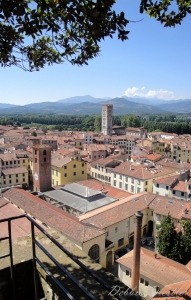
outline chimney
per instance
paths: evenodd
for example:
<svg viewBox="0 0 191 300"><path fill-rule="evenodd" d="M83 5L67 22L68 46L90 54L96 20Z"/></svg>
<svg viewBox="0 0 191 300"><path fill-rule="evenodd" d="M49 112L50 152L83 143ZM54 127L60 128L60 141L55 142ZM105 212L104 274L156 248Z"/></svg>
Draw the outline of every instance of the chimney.
<svg viewBox="0 0 191 300"><path fill-rule="evenodd" d="M131 287L134 291L139 292L139 286L140 268L140 256L141 238L141 233L142 223L143 213L142 213L139 211L137 211L136 216L136 224L134 240L134 248L133 257L132 276Z"/></svg>

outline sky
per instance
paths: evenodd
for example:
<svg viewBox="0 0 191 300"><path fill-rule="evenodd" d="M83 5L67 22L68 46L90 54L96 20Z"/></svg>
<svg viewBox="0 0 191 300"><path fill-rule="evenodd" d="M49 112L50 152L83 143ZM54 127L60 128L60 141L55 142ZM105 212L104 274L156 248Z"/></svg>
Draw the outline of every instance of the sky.
<svg viewBox="0 0 191 300"><path fill-rule="evenodd" d="M88 66L79 67L73 66L67 62L63 64L59 65L48 66L38 72L26 72L16 67L4 68L0 68L0 103L7 103L21 105L32 103L48 101L56 101L75 96L89 95L99 98L109 97L113 98L125 95L131 97L136 96L148 98L155 98L167 100L176 99L191 99L191 36L190 32L191 24L191 16L186 17L181 25L171 28L165 28L158 22L145 14L139 14L139 6L140 0L118 0L114 7L117 12L124 11L126 18L132 21L138 21L144 19L138 23L130 22L126 29L130 31L129 40L123 42L119 41L116 36L112 39L108 38L104 41L100 43L101 49L100 56L89 62Z"/></svg>

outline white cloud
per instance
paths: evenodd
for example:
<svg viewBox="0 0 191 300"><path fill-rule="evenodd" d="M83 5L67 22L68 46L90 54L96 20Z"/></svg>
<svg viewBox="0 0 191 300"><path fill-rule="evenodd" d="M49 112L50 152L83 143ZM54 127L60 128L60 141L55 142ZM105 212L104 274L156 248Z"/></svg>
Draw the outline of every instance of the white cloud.
<svg viewBox="0 0 191 300"><path fill-rule="evenodd" d="M177 97L175 97L174 92L166 90L161 90L163 89L157 90L150 90L147 92L140 91L145 89L145 87L143 87L140 89L136 87L132 87L134 88L129 88L125 91L125 95L128 97L134 97L139 96L137 97L152 98L156 98L166 100L177 99Z"/></svg>

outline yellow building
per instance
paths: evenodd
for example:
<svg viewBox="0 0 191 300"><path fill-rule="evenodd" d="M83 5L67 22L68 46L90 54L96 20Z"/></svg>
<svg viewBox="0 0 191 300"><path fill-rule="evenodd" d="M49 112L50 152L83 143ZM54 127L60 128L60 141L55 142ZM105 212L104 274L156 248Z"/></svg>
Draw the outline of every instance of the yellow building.
<svg viewBox="0 0 191 300"><path fill-rule="evenodd" d="M21 167L9 168L2 170L1 183L1 187L5 187L10 186L20 185L24 184L28 186L28 171L26 167L22 166Z"/></svg>
<svg viewBox="0 0 191 300"><path fill-rule="evenodd" d="M58 185L66 184L66 183L78 181L87 179L87 177L86 166L84 162L73 159L69 157L63 157L62 155L58 154L54 153L56 154L52 154L52 159L51 163L52 167L52 184L53 186Z"/></svg>

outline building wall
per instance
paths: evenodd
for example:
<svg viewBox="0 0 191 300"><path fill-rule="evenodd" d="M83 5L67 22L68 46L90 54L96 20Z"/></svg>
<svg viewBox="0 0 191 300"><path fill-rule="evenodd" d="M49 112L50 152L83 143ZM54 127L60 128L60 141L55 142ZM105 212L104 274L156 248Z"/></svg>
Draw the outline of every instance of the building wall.
<svg viewBox="0 0 191 300"><path fill-rule="evenodd" d="M83 180L86 180L87 178L86 164L83 162L76 160L71 160L70 162L65 165L61 167L57 167L53 165L51 166L52 168L52 184L53 186L58 185L62 185L67 183L72 182Z"/></svg>
<svg viewBox="0 0 191 300"><path fill-rule="evenodd" d="M139 288L139 294L143 297L148 299L153 297L157 292L156 288L158 287L158 288L162 289L163 287L162 285L155 281L151 280L151 279L146 277L141 274L140 273ZM118 276L121 281L129 287L131 287L131 276L132 270L129 268L120 264L118 264ZM126 272L127 270L127 274Z"/></svg>
<svg viewBox="0 0 191 300"><path fill-rule="evenodd" d="M28 187L28 181L29 183L28 176L28 172L24 172L24 173L17 174L3 175L1 178L1 187L13 186L16 185L23 184L27 184Z"/></svg>

